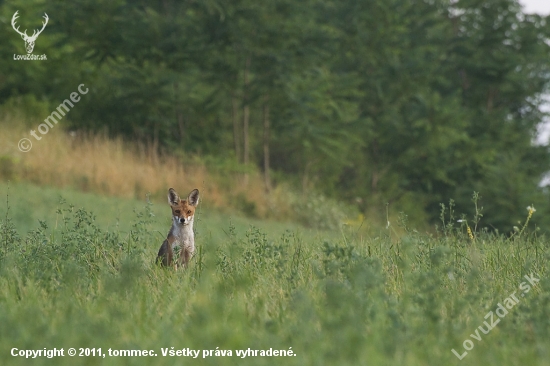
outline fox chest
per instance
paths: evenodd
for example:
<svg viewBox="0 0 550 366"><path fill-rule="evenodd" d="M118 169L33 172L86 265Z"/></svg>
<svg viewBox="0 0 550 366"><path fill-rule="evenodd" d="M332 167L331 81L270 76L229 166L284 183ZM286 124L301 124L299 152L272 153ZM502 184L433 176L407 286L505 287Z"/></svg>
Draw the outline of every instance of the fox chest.
<svg viewBox="0 0 550 366"><path fill-rule="evenodd" d="M185 228L174 227L171 232L171 235L173 239L171 243L172 249L178 247L183 248L189 250L194 250L194 234L192 228L183 227Z"/></svg>

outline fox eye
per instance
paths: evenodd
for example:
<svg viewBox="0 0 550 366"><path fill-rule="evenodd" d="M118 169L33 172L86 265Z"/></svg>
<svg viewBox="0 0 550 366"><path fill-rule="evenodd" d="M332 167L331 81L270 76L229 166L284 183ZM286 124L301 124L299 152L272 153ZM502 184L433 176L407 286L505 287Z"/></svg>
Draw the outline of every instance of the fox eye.
<svg viewBox="0 0 550 366"><path fill-rule="evenodd" d="M189 216L191 214L191 210L188 210L187 213Z"/></svg>
<svg viewBox="0 0 550 366"><path fill-rule="evenodd" d="M180 210L175 210L176 215L177 214L180 214Z"/></svg>

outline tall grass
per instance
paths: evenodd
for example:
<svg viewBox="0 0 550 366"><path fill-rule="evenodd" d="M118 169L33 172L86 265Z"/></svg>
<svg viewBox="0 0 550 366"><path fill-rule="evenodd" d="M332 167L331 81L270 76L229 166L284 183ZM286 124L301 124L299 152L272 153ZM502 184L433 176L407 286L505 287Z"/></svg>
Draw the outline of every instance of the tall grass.
<svg viewBox="0 0 550 366"><path fill-rule="evenodd" d="M378 235L366 237L345 229L337 233L300 234L300 230L290 230L276 236L270 229L244 228L227 223L222 238L204 234L198 242L198 251L188 272L176 272L155 267L154 258L160 242L155 233L156 219L149 204L133 217L129 234L105 229L97 224L92 213L68 202L59 204L57 229L45 223L29 233L16 232L9 211L2 221L0 228L0 358L2 365L55 364L113 364L302 365L549 365L550 339L550 285L549 270L550 248L546 237L540 237L528 227L520 234L509 237L474 230L471 239L463 226L445 220L440 232L433 235L421 234L408 227L404 216L401 222L405 235L397 238L382 228ZM158 357L64 357L50 361L43 358L31 360L9 356L13 346L20 349L67 348L137 349L156 351ZM484 320L485 315L515 291L519 297L518 287L526 274L534 274L541 281L490 332L477 341L470 336ZM161 356L161 348L201 350L232 350L232 356L199 358ZM290 350L297 356L237 358L235 350L258 349ZM465 339L473 340L474 347L460 362L450 349L463 352L462 346Z"/></svg>
<svg viewBox="0 0 550 366"><path fill-rule="evenodd" d="M266 191L260 172L256 169L237 164L229 158L219 161L171 152L162 153L147 145L124 141L119 138L111 139L102 134L68 133L62 129L61 123L53 128L37 142L29 133L30 128L37 129L29 122L22 123L23 117L3 116L0 109L0 126L2 130L0 137L0 180L24 181L36 184L61 188L73 188L81 191L128 198L142 198L149 192L154 200L165 200L167 190L170 186L177 190L198 188L206 199L201 204L226 212L238 211L250 217L268 218L286 221L297 220L307 225L334 228L345 219L344 210L335 202L319 197L316 201L297 193L281 182L270 193ZM26 153L19 151L17 144L22 137L29 138L33 144L32 149ZM310 202L319 202L314 208L310 208ZM325 209L325 204L330 204L330 210ZM23 125L32 125L24 130Z"/></svg>
<svg viewBox="0 0 550 366"><path fill-rule="evenodd" d="M233 196L246 193L249 200L254 202L260 207L265 206L266 196L262 190L261 180L253 174L250 186L246 187L239 183L239 176L225 177L232 193L228 195L228 189L219 183L220 179L213 173L208 172L204 164L191 157L178 157L168 154L161 154L150 147L140 144L125 143L122 139L110 139L100 134L67 134L62 131L52 130L39 141L35 141L32 137L33 149L25 154L17 150L17 143L21 137L29 137L27 131L7 127L3 130L0 155L4 156L4 165L8 164L8 159L12 159L13 167L3 169L10 172L12 178L28 181L38 184L60 187L71 187L107 195L131 198L142 197L149 192L155 195L166 196L167 187L199 187L209 192L209 200L214 207L231 206L227 204Z"/></svg>

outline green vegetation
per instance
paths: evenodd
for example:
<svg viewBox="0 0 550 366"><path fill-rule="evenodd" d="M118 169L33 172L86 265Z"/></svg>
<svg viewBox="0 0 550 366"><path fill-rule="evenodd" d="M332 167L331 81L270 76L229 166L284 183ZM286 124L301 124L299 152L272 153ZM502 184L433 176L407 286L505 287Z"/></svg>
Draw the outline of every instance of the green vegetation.
<svg viewBox="0 0 550 366"><path fill-rule="evenodd" d="M89 198L90 204L99 204L112 214L121 212L122 208L105 196L144 199L147 194L155 202L166 202L167 187L198 188L205 199L200 207L229 215L242 215L252 219L269 219L284 222L296 222L312 228L330 229L337 230L342 222L358 217L357 209L346 203L312 192L306 195L299 193L288 184L280 183L267 193L257 169L244 170L239 165L228 161L189 155L162 154L139 143L124 142L120 139L112 139L99 134L72 136L61 131L50 132L47 137L35 144L39 154L23 153L18 150L16 142L28 133L22 129L13 126L26 120L21 118L17 119L0 120L0 186L2 181L17 182L16 189L23 189L24 181L45 187L63 188L63 190L49 190L44 200L37 200L39 205L52 205L48 197L71 194L73 190L95 193L94 199ZM36 197L30 193L21 195L29 202ZM36 187L30 186L30 192L36 191ZM425 225L425 220L417 220L420 224ZM370 226L376 226L371 217Z"/></svg>
<svg viewBox="0 0 550 366"><path fill-rule="evenodd" d="M550 149L532 142L544 115L539 108L550 85L550 18L523 14L517 0L302 0L225 1L137 0L13 0L0 3L3 40L0 52L0 199L0 268L0 365L148 365L196 364L221 365L550 365L549 187L538 187L542 177L550 171ZM153 261L171 223L164 194L170 186L182 191L199 188L202 200L196 215L197 251L188 272L159 268ZM157 357L73 357L28 359L11 355L12 350L70 349L153 350ZM47 54L47 61L14 61L14 54L25 53L22 40L9 23L18 10L18 26L33 32L47 12L50 21L36 42L35 55ZM83 83L89 90L46 135L37 128ZM289 357L238 357L237 349L293 351ZM197 359L161 356L171 348L201 350ZM16 143L23 137L31 138L33 149L23 154ZM40 131L41 140L34 140L29 130ZM213 350L215 355L203 358L203 350Z"/></svg>
<svg viewBox="0 0 550 366"><path fill-rule="evenodd" d="M536 219L550 225L548 193L537 185L550 167L548 148L531 143L544 114L539 109L550 78L550 21L544 17L523 14L517 0L381 0L357 1L304 0L224 1L136 0L80 0L70 1L15 0L0 3L0 18L6 40L0 47L0 103L6 113L23 113L32 117L26 127L35 129L82 83L90 90L55 127L79 131L102 131L113 137L142 141L157 151L180 156L196 155L242 172L262 171L262 190L290 182L295 190L307 193L320 192L333 199L358 207L367 217L388 202L413 217L436 222L439 203L454 198L461 212L473 213L467 203L472 190L481 191L486 199L486 225L509 232L525 206L535 203L539 209ZM25 62L12 60L14 54L24 53L22 38L11 29L10 20L17 9L20 29L36 29L46 11L51 20L37 41L34 53L47 55L47 61ZM254 215L253 205L245 204L240 209ZM41 146L37 144L29 154L41 154Z"/></svg>
<svg viewBox="0 0 550 366"><path fill-rule="evenodd" d="M0 183L0 192L5 198L9 192L11 196L8 213L6 201L0 201L0 218L4 218L9 215L16 231L20 233L26 233L40 228L40 220L53 230L60 227L62 223L62 215L56 212L59 208L73 205L76 209L82 209L93 213L95 224L106 231L115 231L127 237L137 219L137 213L142 211L145 205L149 207L151 215L148 220L154 245L147 245L148 249L155 251L167 235L171 222L170 210L166 200L166 195L156 200L154 204L147 205L147 196L140 200L131 200L114 197L107 197L90 193L83 193L75 190L41 187L26 183L10 184ZM222 241L227 238L227 228L231 225L241 232L246 231L250 225L278 236L283 234L286 230L299 231L309 236L313 231L290 222L282 223L258 220L245 217L238 213L234 214L205 209L208 205L209 198L205 192L197 212L195 228L199 236L211 237L214 241Z"/></svg>
<svg viewBox="0 0 550 366"><path fill-rule="evenodd" d="M1 359L3 365L148 364L274 365L359 365L450 365L454 364L549 365L550 323L547 316L550 302L548 268L550 249L546 238L537 236L531 223L509 238L475 230L479 217L468 218L473 240L467 234L465 221L459 227L451 209L443 208L438 235L420 234L407 227L406 216L399 222L406 235L397 238L389 229L367 238L347 229L340 233L312 232L280 224L245 227L247 221L201 212L197 222L199 250L188 273L158 268L153 263L163 232L168 229L165 208L119 199L101 200L93 195L68 192L64 203L56 203L58 191L25 185L10 188L9 212L3 211L0 229L0 326ZM159 356L114 358L76 357L26 359L9 355L12 349L86 348L154 350ZM481 342L472 338L487 315L514 292L519 301L487 335L478 330ZM232 350L233 356L186 359L161 356L162 348ZM236 350L289 350L291 346L296 357L236 357ZM526 294L517 287L531 274L541 281ZM464 340L470 339L475 346L460 362L450 349L462 354ZM26 233L15 229L38 219L41 223ZM97 208L98 221L86 207ZM132 210L136 205L143 206L137 213ZM537 213L525 212L525 219Z"/></svg>

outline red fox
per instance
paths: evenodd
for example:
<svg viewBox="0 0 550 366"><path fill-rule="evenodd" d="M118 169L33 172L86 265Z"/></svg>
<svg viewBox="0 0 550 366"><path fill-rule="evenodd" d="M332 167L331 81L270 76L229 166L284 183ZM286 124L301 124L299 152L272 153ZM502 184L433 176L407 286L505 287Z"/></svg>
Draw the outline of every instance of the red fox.
<svg viewBox="0 0 550 366"><path fill-rule="evenodd" d="M193 229L194 213L199 201L199 192L196 188L190 192L186 200L181 200L179 196L173 188L170 188L168 192L168 202L172 210L172 226L166 239L161 246L158 253L157 260L165 266L173 266L177 270L178 264L187 269L190 258L193 256L195 250ZM174 250L178 246L180 249L178 258L174 258Z"/></svg>

